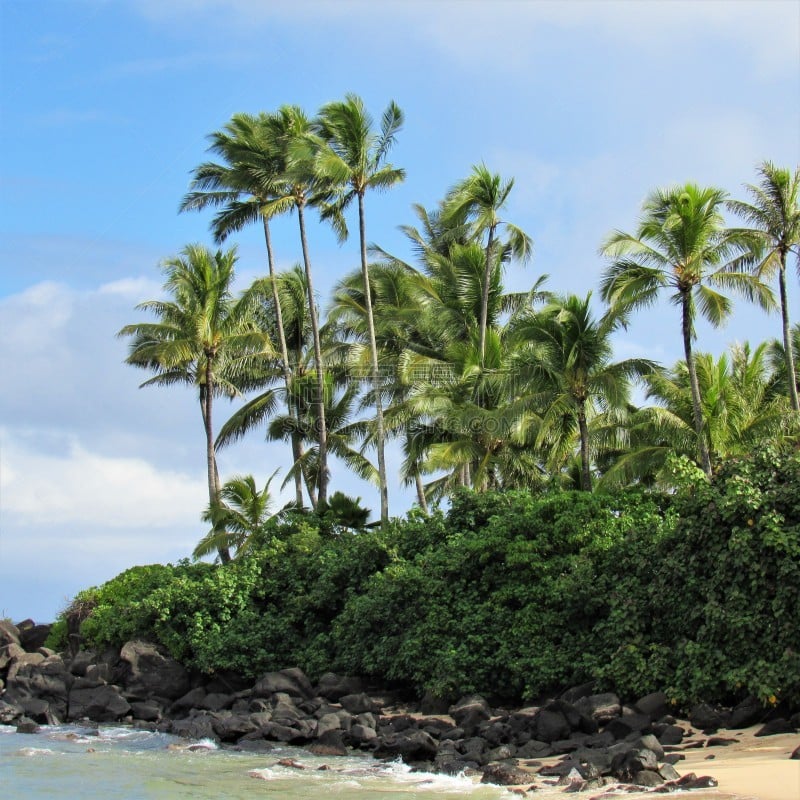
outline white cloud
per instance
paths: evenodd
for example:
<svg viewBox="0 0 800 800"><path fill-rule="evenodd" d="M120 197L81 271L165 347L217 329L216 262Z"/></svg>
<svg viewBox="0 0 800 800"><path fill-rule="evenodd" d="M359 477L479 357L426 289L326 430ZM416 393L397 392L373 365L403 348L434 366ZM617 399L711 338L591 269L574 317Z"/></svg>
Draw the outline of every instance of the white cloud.
<svg viewBox="0 0 800 800"><path fill-rule="evenodd" d="M135 457L108 457L88 450L73 437L62 439L60 452L41 453L26 445L25 440L6 429L2 433L2 470L0 474L0 489L3 499L3 512L20 526L79 523L117 529L160 528L195 524L208 499L204 482L195 477L159 467Z"/></svg>
<svg viewBox="0 0 800 800"><path fill-rule="evenodd" d="M118 296L130 299L135 303L141 302L145 299L152 299L162 295L163 289L160 283L149 278L141 277L134 278L124 278L101 285L96 291L99 296L106 295Z"/></svg>

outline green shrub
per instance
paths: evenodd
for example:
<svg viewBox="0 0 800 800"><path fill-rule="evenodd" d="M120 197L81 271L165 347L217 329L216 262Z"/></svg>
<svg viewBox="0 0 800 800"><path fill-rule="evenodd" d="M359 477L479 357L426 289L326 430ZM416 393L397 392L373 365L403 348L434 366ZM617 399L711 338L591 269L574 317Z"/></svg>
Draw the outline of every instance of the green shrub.
<svg viewBox="0 0 800 800"><path fill-rule="evenodd" d="M266 670L298 665L314 677L330 669L394 681L447 698L478 691L509 701L530 698L587 680L631 698L662 688L678 703L731 701L752 692L766 702L800 702L800 456L768 449L724 465L710 482L680 459L673 466L681 488L670 498L638 490L599 496L575 491L457 493L448 512L425 517L417 511L383 531L349 532L306 513L271 521L246 554L228 565L189 564L137 567L77 596L72 617L66 612L55 628L52 641L63 641L71 620L84 619L80 629L93 647L116 646L135 636L157 640L185 664L207 673L229 669L253 677Z"/></svg>

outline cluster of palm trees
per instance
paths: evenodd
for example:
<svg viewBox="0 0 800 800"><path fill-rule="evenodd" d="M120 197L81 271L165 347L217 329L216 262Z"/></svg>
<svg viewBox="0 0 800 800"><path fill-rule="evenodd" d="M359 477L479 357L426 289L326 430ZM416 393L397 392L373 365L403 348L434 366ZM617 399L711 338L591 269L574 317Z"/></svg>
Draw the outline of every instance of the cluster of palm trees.
<svg viewBox="0 0 800 800"><path fill-rule="evenodd" d="M122 328L131 341L128 362L156 373L145 384L189 383L198 389L206 440L211 531L202 548L216 547L223 562L243 546L242 530L254 530L268 514L269 483L262 491L248 475L220 484L215 450L259 426L292 449L285 481L294 481L295 506L329 509L330 455L379 487L382 525L389 520L386 440L400 441L404 456L398 478L415 487L421 508L461 487L485 489L573 485L589 491L598 483L655 482L669 452L689 455L710 475L716 461L751 447L758 438L796 436L799 410L792 333L786 290L787 270L800 245L800 174L765 163L759 167L760 184L747 187L749 202L732 201L720 190L687 185L652 193L635 233L614 232L600 249L609 262L601 284L602 312L594 312L592 297L547 292L543 276L527 292L505 293L502 278L506 265L530 259L532 238L503 217L513 184L479 164L432 211L416 206L417 226L404 226L414 264L366 243L365 200L368 190L389 189L405 176L386 159L404 120L400 108L390 102L377 129L360 98L351 95L322 107L314 119L293 105L257 115L238 114L209 138L216 160L198 165L181 210L215 208L211 229L218 244L251 222L263 225L269 273L235 297L232 290L235 250L213 252L196 244L164 264L168 300L141 304L155 319ZM756 347L741 346L717 360L693 350L696 313L719 325L731 312L730 290L770 310L776 304L767 280L778 274L782 340ZM685 359L668 371L647 359L614 360L612 341L638 308L652 304L663 287L679 309ZM344 240L348 234L345 212L354 200L358 211L360 269L340 279L323 320L317 305L306 228L310 208ZM278 273L269 229L275 217L289 212L297 212L302 266ZM215 436L213 398L224 395L245 400ZM636 381L654 404L637 407L630 402ZM738 229L724 225L725 208L744 220Z"/></svg>

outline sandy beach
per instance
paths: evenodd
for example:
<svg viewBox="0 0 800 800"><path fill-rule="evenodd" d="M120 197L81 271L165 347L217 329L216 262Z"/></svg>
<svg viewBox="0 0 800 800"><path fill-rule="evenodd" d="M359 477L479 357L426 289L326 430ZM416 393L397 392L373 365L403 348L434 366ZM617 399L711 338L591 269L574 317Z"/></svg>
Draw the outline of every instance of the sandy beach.
<svg viewBox="0 0 800 800"><path fill-rule="evenodd" d="M716 746L685 751L686 758L675 766L682 775L688 772L713 776L720 784L714 792L692 793L693 798L753 798L757 800L800 800L800 760L791 760L790 755L800 744L800 735L785 734L758 738L753 736L760 726L756 726L742 731L728 731L720 732L727 738L734 738L737 742L724 746Z"/></svg>
<svg viewBox="0 0 800 800"><path fill-rule="evenodd" d="M694 773L698 776L710 776L718 781L718 788L692 790L681 794L691 800L800 800L800 760L791 760L790 755L800 744L800 734L787 734L764 737L755 736L761 725L739 731L721 730L715 736L731 743L706 746L709 737L699 733L690 734L676 750L686 756L674 766L681 776ZM609 788L605 791L590 791L575 795L593 799L623 797L632 800L652 799L654 791L624 792ZM552 785L544 785L537 780L537 790L526 793L530 798L537 794L550 795L555 791L564 792ZM554 764L560 758L548 758L539 763ZM678 721L679 725L688 729L691 725L686 721ZM520 791L530 787L521 785L516 787Z"/></svg>

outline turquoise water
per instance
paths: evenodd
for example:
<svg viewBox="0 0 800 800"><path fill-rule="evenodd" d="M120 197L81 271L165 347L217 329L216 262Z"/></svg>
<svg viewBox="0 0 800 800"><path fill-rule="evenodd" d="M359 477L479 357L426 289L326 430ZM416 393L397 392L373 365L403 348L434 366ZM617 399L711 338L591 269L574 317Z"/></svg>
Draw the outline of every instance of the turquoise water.
<svg viewBox="0 0 800 800"><path fill-rule="evenodd" d="M415 773L401 763L383 763L366 756L333 758L316 756L298 748L277 747L266 753L252 754L217 748L210 742L197 743L190 750L187 742L170 736L117 727L102 727L95 731L74 726L44 727L36 734L19 734L11 726L0 726L0 790L5 798L84 800L170 800L181 798L197 800L253 800L257 798L337 798L359 800L409 800L413 798L462 797L483 800L513 797L501 788L477 784L467 778ZM292 758L307 768L301 770L278 765L279 759Z"/></svg>

